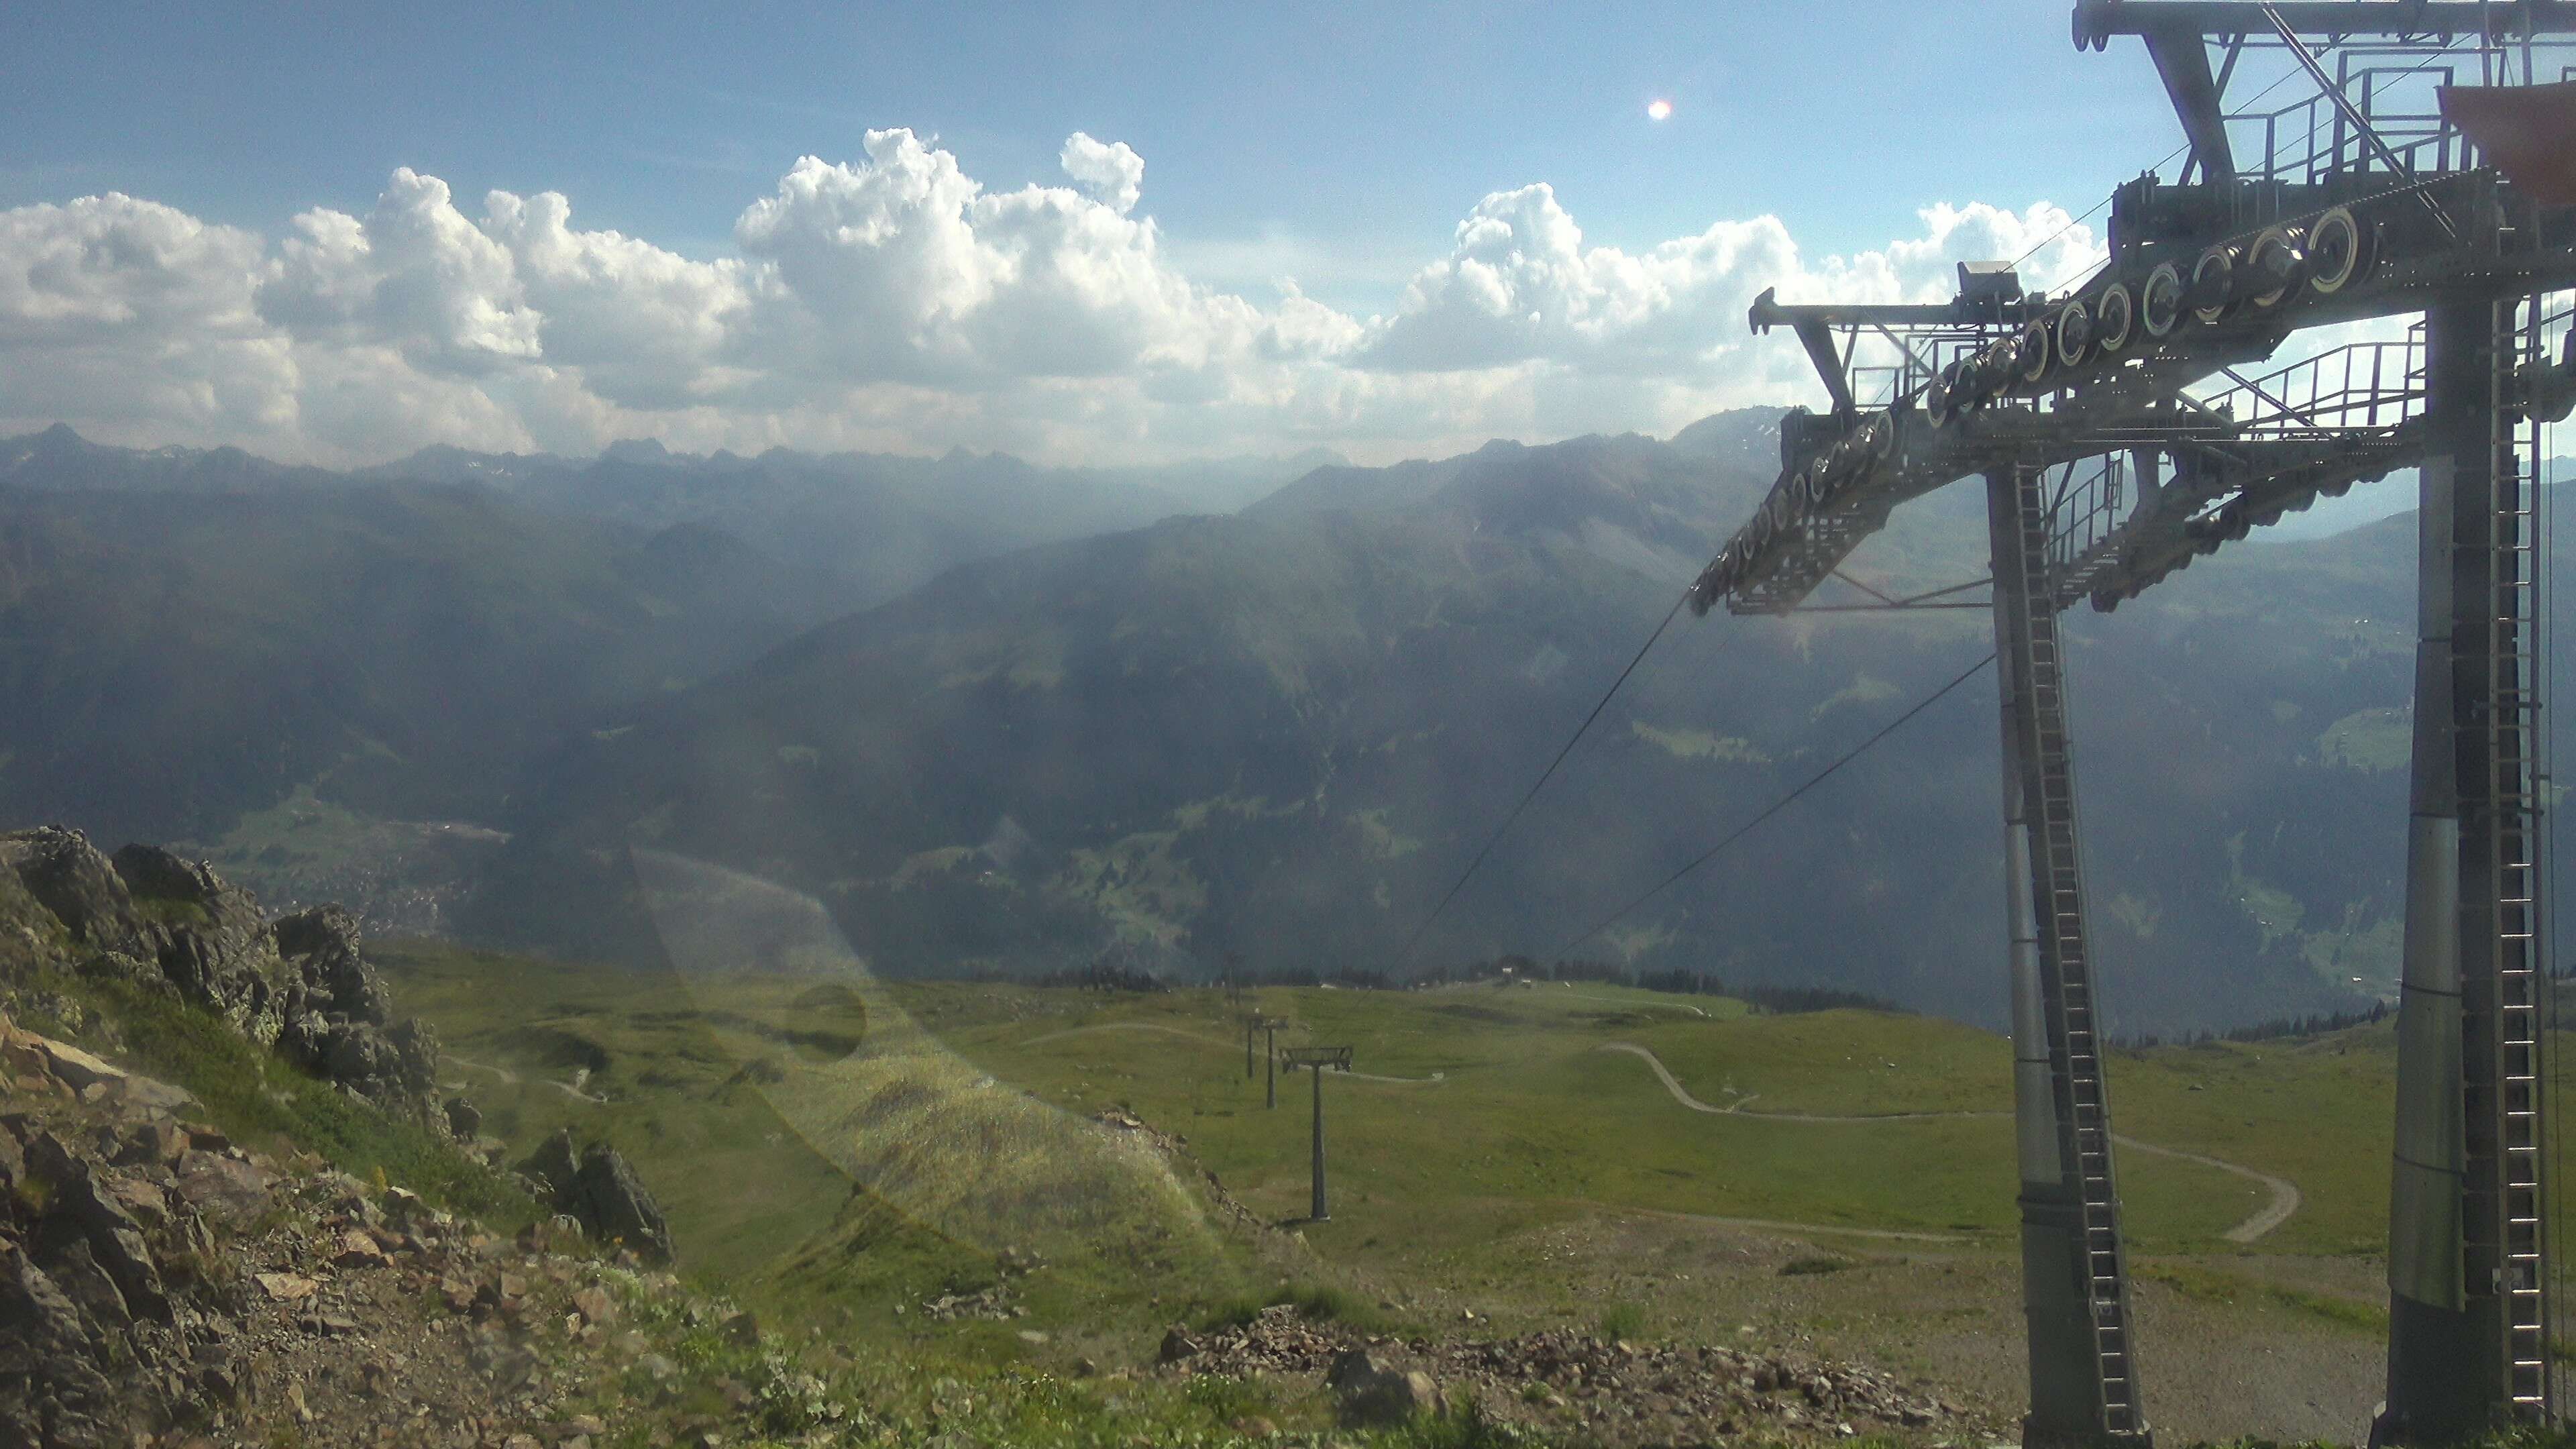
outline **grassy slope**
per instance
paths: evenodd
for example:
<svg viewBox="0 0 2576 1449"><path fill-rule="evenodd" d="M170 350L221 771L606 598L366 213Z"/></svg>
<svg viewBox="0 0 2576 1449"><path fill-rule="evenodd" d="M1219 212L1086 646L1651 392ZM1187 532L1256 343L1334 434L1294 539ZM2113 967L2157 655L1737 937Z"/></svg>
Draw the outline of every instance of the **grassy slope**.
<svg viewBox="0 0 2576 1449"><path fill-rule="evenodd" d="M1760 1112L2004 1111L2010 1106L2005 1044L1989 1034L1934 1020L1857 1012L1706 1020L1668 1010L1624 1009L1601 998L1654 996L1597 987L1508 992L1479 988L1409 995L1269 990L1262 1007L1300 1023L1290 1037L1354 1043L1364 1072L1444 1078L1417 1086L1328 1078L1328 1131L1346 1173L1334 1223L1313 1236L1328 1249L1372 1249L1388 1259L1439 1248L1458 1234L1430 1205L1463 1200L1505 1218L1544 1216L1580 1204L1890 1230L1969 1234L1999 1244L2014 1230L2009 1122L1999 1117L1874 1123L1764 1122ZM2275 1052L2270 1073L2237 1048L2155 1052L2118 1066L2113 1088L2127 1133L2301 1179L2341 1162L2278 1246L2336 1250L2367 1247L2384 1190L2385 1125L2349 1086L2348 1056ZM1083 1034L1035 1043L1021 1024L962 1025L953 1039L996 1073L1069 1105L1118 1100L1189 1133L1195 1148L1247 1202L1288 1217L1306 1193L1303 1111L1276 1117L1260 1110L1260 1083L1244 1083L1239 1048L1175 1034L1225 1035L1197 993L1115 1006L1068 1023L1148 1022L1173 1031ZM2134 1155L2123 1168L2133 1236L2142 1251L2220 1251L2222 1234L2264 1201L2251 1183L2197 1164ZM1759 1098L1738 1116L1685 1112L1635 1057L1599 1050L1612 1041L1648 1046L1705 1102ZM2247 1118L2198 1106L2202 1100L2267 1108ZM2190 1093L2191 1079L2215 1076L2219 1092ZM1301 1082L1281 1109L1305 1104Z"/></svg>
<svg viewBox="0 0 2576 1449"><path fill-rule="evenodd" d="M1531 1245L1561 1225L1738 1218L1796 1224L1834 1255L1894 1253L2003 1265L2015 1239L2009 1122L2000 1117L1849 1123L1763 1121L1759 1113L2001 1112L2009 1107L2004 1042L1940 1020L1846 1011L1791 1017L1747 1016L1734 1004L1604 987L1380 993L1263 989L1261 1008L1295 1022L1282 1041L1350 1042L1362 1073L1424 1082L1325 1079L1335 1212L1329 1224L1296 1225L1307 1207L1307 1080L1283 1079L1276 1113L1244 1074L1240 1035L1212 992L1129 998L957 983L868 984L868 996L996 1080L1077 1117L1121 1106L1174 1133L1257 1215L1298 1229L1319 1259L1313 1270L1417 1307L1470 1288L1529 1320L1593 1309L1531 1261ZM812 1100L831 1080L743 1022L789 1023L813 978L652 979L408 947L387 953L399 989L437 1022L455 1051L523 1073L517 1089L477 1082L497 1126L523 1145L560 1123L611 1134L662 1188L686 1254L819 1308L974 1280L995 1249L917 1186L888 1188L844 1216L853 1165ZM2205 1165L2132 1152L2122 1164L2132 1240L2144 1263L2182 1290L2219 1300L2273 1276L2282 1261L2343 1262L2376 1254L2384 1228L2391 1038L2372 1027L2309 1041L2160 1048L2120 1055L2111 1084L2124 1133L2292 1179L2305 1201L2287 1224L2248 1248L2220 1236L2268 1200L2258 1185ZM1219 1296L1192 1278L1221 1259L1228 1292L1270 1275L1233 1243L1208 1260L1104 1263L1038 1307L1066 1319L1125 1320L1130 1333ZM1751 1104L1734 1116L1684 1111L1637 1058L1599 1049L1612 1041L1649 1046L1702 1101ZM577 1060L611 1105L581 1103L541 1078L568 1079ZM2309 1306L2359 1327L2370 1309L2326 1293ZM1939 1242L1837 1235L1836 1227L1933 1235ZM763 1275L763 1263L793 1261L828 1274Z"/></svg>
<svg viewBox="0 0 2576 1449"><path fill-rule="evenodd" d="M1131 1362L1151 1356L1151 1335L1058 1336L1044 1354L1010 1322L911 1327L872 1316L856 1334L844 1310L831 1337L778 1333L779 1317L763 1313L769 1331L756 1343L739 1339L721 1324L729 1299L658 1288L640 1276L609 1273L625 1346L610 1360L577 1356L541 1332L528 1337L541 1365L568 1386L570 1407L597 1413L614 1425L604 1443L642 1449L719 1424L728 1442L800 1444L829 1429L837 1441L893 1445L977 1443L1048 1449L1124 1449L1137 1443L1235 1445L1258 1441L1227 1426L1245 1414L1265 1415L1292 1432L1319 1433L1331 1424L1327 1395L1314 1383L1269 1380L1108 1381L1064 1372L1077 1350ZM12 962L6 998L21 1025L72 1039L193 1091L202 1104L185 1115L210 1122L244 1145L306 1167L328 1164L368 1182L405 1186L506 1234L534 1220L538 1209L512 1185L421 1129L393 1122L259 1050L203 1013L155 995ZM1442 1415L1383 1432L1343 1433L1340 1442L1396 1449L1469 1449L1498 1443L1476 1419ZM952 1248L880 1223L869 1235L868 1253L920 1267L946 1251L949 1272L964 1264ZM1085 1307L1040 1275L1022 1294L1048 1323L1074 1319ZM736 1186L778 1169L787 1158L718 1154ZM761 1306L814 1309L769 1281ZM0 893L0 925L15 930L21 903ZM519 980L484 998L487 1006L517 1001L513 987L548 982ZM845 1288L847 1276L818 1273L809 1285L826 1293ZM281 1201L259 1223L293 1220L299 1209ZM638 1365L650 1353L671 1361L667 1377ZM706 1247L702 1224L687 1225L687 1240ZM1202 1286L1222 1299L1226 1283L1211 1276ZM554 1287L551 1302L560 1311L567 1290ZM1330 1303L1311 1288L1296 1296Z"/></svg>
<svg viewBox="0 0 2576 1449"><path fill-rule="evenodd" d="M632 1158L667 1210L683 1262L775 1312L867 1337L918 1340L927 1330L890 1314L890 1307L994 1284L1013 1250L1042 1255L1055 1269L1014 1285L1036 1320L1120 1360L1151 1352L1150 1334L1173 1316L1211 1314L1280 1275L1261 1264L1276 1252L1228 1233L1185 1182L1019 1093L991 1090L970 1063L939 1050L878 1054L900 1031L900 1008L803 977L693 983L679 975L641 976L411 942L371 947L404 1002L437 1024L450 1054L446 1077L469 1088L516 1157L559 1128L611 1141ZM944 1350L1005 1362L1029 1355L1014 1323L966 1323L937 1335Z"/></svg>

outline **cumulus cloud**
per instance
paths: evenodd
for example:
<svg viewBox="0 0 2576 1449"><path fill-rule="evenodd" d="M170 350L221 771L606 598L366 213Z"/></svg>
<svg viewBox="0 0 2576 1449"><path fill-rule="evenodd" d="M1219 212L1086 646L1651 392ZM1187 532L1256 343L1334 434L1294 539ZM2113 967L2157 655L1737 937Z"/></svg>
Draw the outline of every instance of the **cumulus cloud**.
<svg viewBox="0 0 2576 1449"><path fill-rule="evenodd" d="M123 442L229 442L334 463L394 456L427 443L580 451L622 436L655 435L679 446L940 449L960 443L1066 460L1143 459L1330 443L1377 457L1593 429L1668 430L1716 407L1799 396L1813 388L1798 352L1745 337L1742 311L1764 286L1791 300L1906 300L1943 295L1955 260L2031 254L2024 275L2040 286L2067 283L2101 258L2099 239L2054 207L1932 206L1914 235L1861 254L1807 258L1778 218L1733 219L1635 253L1591 244L1547 185L1491 193L1469 209L1446 256L1420 268L1389 315L1360 318L1306 296L1288 279L1259 300L1192 280L1142 207L1144 161L1131 147L1075 133L1059 153L1066 184L988 191L947 148L899 128L868 133L854 159L801 158L736 220L733 255L698 260L614 231L581 229L565 195L489 192L470 216L440 178L399 169L363 215L318 207L292 219L274 240L118 194L0 213L0 430L62 419Z"/></svg>
<svg viewBox="0 0 2576 1449"><path fill-rule="evenodd" d="M366 219L320 209L298 216L276 267L258 290L261 315L300 336L395 346L428 367L482 371L511 360L532 361L541 355L539 311L528 304L510 251L454 208L446 182L401 168Z"/></svg>
<svg viewBox="0 0 2576 1449"><path fill-rule="evenodd" d="M1090 196L1122 214L1132 211L1142 196L1144 160L1125 142L1103 143L1078 130L1069 137L1058 157L1061 168Z"/></svg>
<svg viewBox="0 0 2576 1449"><path fill-rule="evenodd" d="M570 226L571 204L562 194L549 191L528 199L496 190L487 196L481 230L507 252L526 304L539 317L540 354L553 365L577 368L592 390L609 403L641 409L671 408L721 397L739 383L746 369L727 362L730 339L751 305L752 288L738 259L697 262L613 231L577 231Z"/></svg>
<svg viewBox="0 0 2576 1449"><path fill-rule="evenodd" d="M1258 330L1261 316L1250 303L1195 286L1162 260L1156 224L1129 215L1143 166L1124 145L1111 149L1078 134L1065 150L1067 171L1109 197L1047 186L990 194L962 171L956 157L903 130L869 132L857 165L801 158L769 197L753 204L736 223L736 241L777 283L760 324L767 346L844 379L986 386L1000 379L1109 376L1205 366Z"/></svg>
<svg viewBox="0 0 2576 1449"><path fill-rule="evenodd" d="M1637 256L1609 246L1590 247L1549 186L1541 184L1486 196L1458 227L1452 252L1413 277L1400 312L1378 330L1362 357L1373 365L1405 369L1476 368L1542 360L1624 375L1682 377L1736 353L1747 306L1764 288L1777 287L1784 302L1944 300L1950 293L1958 261L2017 257L2037 247L2026 268L2032 286L2055 287L2098 265L2105 250L2062 209L2043 203L2020 215L1978 202L1962 209L1944 204L1920 212L1926 236L1806 266L1788 229L1777 217L1717 223L1699 235L1667 241Z"/></svg>
<svg viewBox="0 0 2576 1449"><path fill-rule="evenodd" d="M0 212L0 409L23 420L142 418L177 438L259 436L291 430L297 373L288 349L257 315L253 297L265 260L264 242L251 232L207 224L167 206L114 194Z"/></svg>

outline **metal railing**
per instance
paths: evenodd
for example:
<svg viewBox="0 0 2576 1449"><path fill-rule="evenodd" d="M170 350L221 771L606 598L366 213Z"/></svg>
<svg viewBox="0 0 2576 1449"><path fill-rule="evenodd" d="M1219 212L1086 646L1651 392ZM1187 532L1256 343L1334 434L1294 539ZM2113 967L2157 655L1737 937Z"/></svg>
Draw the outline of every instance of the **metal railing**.
<svg viewBox="0 0 2576 1449"><path fill-rule="evenodd" d="M2467 168L2469 148L2460 133L2444 123L2434 100L2435 88L2454 83L2456 65L2394 64L2396 58L2423 53L2403 48L2347 48L2336 55L2338 84L2407 175ZM2332 99L2320 93L2272 110L2247 110L2229 116L2231 136L2260 137L2260 144L2239 157L2240 173L2251 179L2314 186L2340 176L2393 171L2380 150ZM2354 64L2381 57L2389 64Z"/></svg>
<svg viewBox="0 0 2576 1449"><path fill-rule="evenodd" d="M1970 329L1882 333L1881 329L1862 330L1852 354L1856 362L1845 371L1857 407L1882 409L1921 392L1944 368L1991 343L1997 331ZM1872 356L1890 358L1888 362L1874 363L1857 360Z"/></svg>
<svg viewBox="0 0 2576 1449"><path fill-rule="evenodd" d="M2067 462L2052 471L2048 560L2053 581L2062 590L2071 577L2081 572L2094 553L2128 519L2130 459L2125 452L2113 452Z"/></svg>
<svg viewBox="0 0 2576 1449"><path fill-rule="evenodd" d="M2389 432L2422 412L2426 394L2424 328L2419 319L2403 341L2367 340L2344 344L2251 378L2226 369L2194 400L2210 412L2229 421L2237 436L2256 439L2288 439L2330 435L2345 437L2357 432Z"/></svg>

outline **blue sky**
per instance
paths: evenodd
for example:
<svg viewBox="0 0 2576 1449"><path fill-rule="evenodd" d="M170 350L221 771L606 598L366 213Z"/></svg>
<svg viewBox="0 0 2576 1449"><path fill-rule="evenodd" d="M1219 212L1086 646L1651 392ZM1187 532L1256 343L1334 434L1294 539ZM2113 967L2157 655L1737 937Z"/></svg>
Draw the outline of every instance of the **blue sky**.
<svg viewBox="0 0 2576 1449"><path fill-rule="evenodd" d="M1366 461L1592 430L1668 431L1718 407L1810 396L1796 348L1743 335L1749 296L1934 296L1956 259L2044 248L2026 270L2057 281L2099 256L2099 226L2062 228L2177 143L2154 72L2133 42L2081 55L2069 43L2069 2L1713 4L1681 5L1002 6L54 7L13 21L0 99L0 430L62 418L113 441L216 443L333 463L393 456L429 442L581 452L618 436L655 435L678 447L1000 448L1070 462L1337 448Z"/></svg>
<svg viewBox="0 0 2576 1449"><path fill-rule="evenodd" d="M1149 163L1151 210L1176 247L1218 258L1303 260L1357 306L1391 306L1406 274L1443 250L1463 208L1489 191L1549 181L1594 239L1635 248L1734 217L1779 213L1808 245L1837 252L1885 244L1924 205L1944 200L2089 204L2169 148L2174 127L2141 54L2078 55L2068 42L2067 2L1708 4L1557 4L720 6L60 7L13 22L0 114L12 139L0 206L114 189L254 229L315 204L362 207L397 165L444 177L461 193L565 191L583 219L704 257L723 250L742 204L803 153L842 159L866 129L904 127L939 138L989 187L1053 180L1056 149L1073 130L1132 145ZM1642 108L1659 95L1677 104L1671 121L1649 123Z"/></svg>

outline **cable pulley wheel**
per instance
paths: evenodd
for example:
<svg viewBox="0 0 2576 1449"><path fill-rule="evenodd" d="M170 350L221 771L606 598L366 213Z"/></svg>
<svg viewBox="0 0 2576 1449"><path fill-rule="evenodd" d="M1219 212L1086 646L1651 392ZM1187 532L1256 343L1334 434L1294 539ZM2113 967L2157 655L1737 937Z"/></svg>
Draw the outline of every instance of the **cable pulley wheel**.
<svg viewBox="0 0 2576 1449"><path fill-rule="evenodd" d="M2372 259L2372 233L2361 224L2348 207L2339 206L2326 211L2308 230L2305 247L2309 288L2318 295L2333 295L2366 273Z"/></svg>
<svg viewBox="0 0 2576 1449"><path fill-rule="evenodd" d="M1998 338L1975 356L1962 376L1967 380L1966 396L1971 406L1983 406L2013 382L2019 367L2022 343L2018 336Z"/></svg>
<svg viewBox="0 0 2576 1449"><path fill-rule="evenodd" d="M1789 488L1783 488L1773 494L1765 507L1765 516L1771 532L1776 535L1789 529L1792 517L1792 505ZM1788 481L1794 486L1795 478Z"/></svg>
<svg viewBox="0 0 2576 1449"><path fill-rule="evenodd" d="M2115 355L2129 343L2135 320L2135 311L2132 294L2126 284L2114 282L2093 303L2093 344L2105 356Z"/></svg>
<svg viewBox="0 0 2576 1449"><path fill-rule="evenodd" d="M2248 249L2246 264L2249 284L2267 288L2249 297L2251 305L2258 310L2270 310L2293 293L2307 268L2307 258L2300 246L2298 234L2285 227L2272 227L2259 234Z"/></svg>
<svg viewBox="0 0 2576 1449"><path fill-rule="evenodd" d="M2047 319L2039 318L2027 323L2020 334L2017 358L2019 375L2025 383L2037 384L2045 380L2051 372L2054 359L2054 342Z"/></svg>
<svg viewBox="0 0 2576 1449"><path fill-rule="evenodd" d="M2216 326L2226 318L2234 307L2237 264L2233 253L2225 246L2214 246L2203 252L2193 268L2188 297L2194 316L2205 326Z"/></svg>
<svg viewBox="0 0 2576 1449"><path fill-rule="evenodd" d="M2138 311L2139 324L2150 338L2161 339L2170 335L2180 321L2185 286L2178 265L2167 261L2153 269L2140 289Z"/></svg>
<svg viewBox="0 0 2576 1449"><path fill-rule="evenodd" d="M2071 369L2081 366L2088 358L2093 341L2094 326L2092 316L2085 303L2079 300L2070 303L2057 314L2055 332L2056 360L2061 367Z"/></svg>

